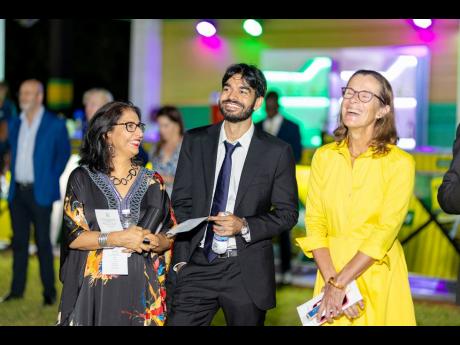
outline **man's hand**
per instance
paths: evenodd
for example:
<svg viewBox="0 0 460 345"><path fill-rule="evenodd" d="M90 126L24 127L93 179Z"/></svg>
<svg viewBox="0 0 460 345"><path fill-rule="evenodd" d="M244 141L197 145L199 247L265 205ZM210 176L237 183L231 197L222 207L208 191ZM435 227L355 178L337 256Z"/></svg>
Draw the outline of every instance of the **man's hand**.
<svg viewBox="0 0 460 345"><path fill-rule="evenodd" d="M219 212L218 216L212 216L208 217L208 221L214 221L213 231L220 236L230 237L240 233L244 223L242 219L230 213Z"/></svg>

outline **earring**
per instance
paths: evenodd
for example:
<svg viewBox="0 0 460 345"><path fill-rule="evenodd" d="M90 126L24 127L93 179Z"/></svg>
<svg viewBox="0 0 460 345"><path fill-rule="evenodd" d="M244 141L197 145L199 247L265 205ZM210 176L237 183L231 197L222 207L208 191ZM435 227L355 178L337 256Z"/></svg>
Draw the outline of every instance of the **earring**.
<svg viewBox="0 0 460 345"><path fill-rule="evenodd" d="M112 145L110 143L108 146L108 149L112 157L116 156L115 155L115 151Z"/></svg>

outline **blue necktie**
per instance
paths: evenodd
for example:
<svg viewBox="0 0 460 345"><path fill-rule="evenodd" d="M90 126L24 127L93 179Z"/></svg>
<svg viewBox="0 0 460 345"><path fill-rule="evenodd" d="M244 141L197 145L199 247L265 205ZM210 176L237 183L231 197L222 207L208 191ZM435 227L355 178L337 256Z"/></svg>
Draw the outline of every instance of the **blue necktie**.
<svg viewBox="0 0 460 345"><path fill-rule="evenodd" d="M214 216L221 212L225 212L227 203L229 188L232 163L232 154L237 147L242 146L238 142L234 145L233 145L226 141L224 141L226 151L224 160L219 173L216 185L211 210L211 215ZM214 222L209 222L207 227L204 245L204 252L209 262L211 262L218 256L212 249L212 244L214 232L212 229Z"/></svg>

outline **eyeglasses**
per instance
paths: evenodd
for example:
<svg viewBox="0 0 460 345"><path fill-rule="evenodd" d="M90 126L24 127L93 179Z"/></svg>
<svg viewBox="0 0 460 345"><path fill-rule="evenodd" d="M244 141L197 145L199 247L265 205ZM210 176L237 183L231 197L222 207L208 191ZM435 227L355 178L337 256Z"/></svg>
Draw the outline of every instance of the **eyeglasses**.
<svg viewBox="0 0 460 345"><path fill-rule="evenodd" d="M350 99L354 97L355 93L358 93L358 97L361 102L366 103L370 102L374 96L378 99L385 105L385 101L379 96L369 91L364 90L360 91L357 91L349 87L342 87L342 94L344 99Z"/></svg>
<svg viewBox="0 0 460 345"><path fill-rule="evenodd" d="M138 126L140 128L143 133L145 130L146 124L140 122L136 124L137 123L131 122L126 122L124 123L118 123L114 125L124 125L127 131L130 132L135 132Z"/></svg>

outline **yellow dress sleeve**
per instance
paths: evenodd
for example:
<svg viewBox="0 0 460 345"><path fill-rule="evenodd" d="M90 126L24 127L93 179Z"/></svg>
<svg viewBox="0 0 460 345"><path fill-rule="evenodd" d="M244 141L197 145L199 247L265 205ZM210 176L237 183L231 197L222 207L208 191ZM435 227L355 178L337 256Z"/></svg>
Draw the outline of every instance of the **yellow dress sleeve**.
<svg viewBox="0 0 460 345"><path fill-rule="evenodd" d="M325 247L328 247L327 233L326 216L323 206L322 195L322 177L324 173L323 159L322 157L323 151L320 149L315 152L312 160L310 177L309 178L307 190L306 209L306 216L305 220L306 228L306 237L297 238L296 241L307 257L311 258L313 257L312 250Z"/></svg>
<svg viewBox="0 0 460 345"><path fill-rule="evenodd" d="M383 261L388 251L397 237L407 213L414 186L415 172L415 162L413 158L407 154L403 153L397 161L392 162L388 167L391 171L391 177L385 182L380 182L386 184L384 200L378 222L372 229L370 236L361 244L359 251L379 261Z"/></svg>

